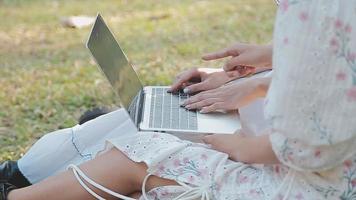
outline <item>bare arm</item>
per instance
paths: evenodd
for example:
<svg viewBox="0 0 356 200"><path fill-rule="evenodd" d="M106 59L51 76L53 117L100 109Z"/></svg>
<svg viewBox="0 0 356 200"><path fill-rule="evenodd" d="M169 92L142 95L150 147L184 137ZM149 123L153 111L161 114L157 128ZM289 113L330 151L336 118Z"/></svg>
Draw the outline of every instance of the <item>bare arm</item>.
<svg viewBox="0 0 356 200"><path fill-rule="evenodd" d="M213 149L222 152L229 154L230 159L241 162L255 164L275 164L280 163L276 156L273 150L269 139L269 135L265 134L265 135L251 137L247 137L241 134L235 134L231 135L228 134L224 135L212 135L204 137L204 142L211 145Z"/></svg>

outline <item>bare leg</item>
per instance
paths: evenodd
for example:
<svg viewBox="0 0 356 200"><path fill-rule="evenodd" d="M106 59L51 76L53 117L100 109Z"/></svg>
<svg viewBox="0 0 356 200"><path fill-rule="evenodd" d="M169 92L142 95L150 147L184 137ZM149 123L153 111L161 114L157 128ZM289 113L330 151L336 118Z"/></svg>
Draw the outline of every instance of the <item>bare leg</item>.
<svg viewBox="0 0 356 200"><path fill-rule="evenodd" d="M90 161L85 163L80 166L81 170L88 176L96 182L112 190L124 195L128 195L140 192L143 180L146 175L147 166L142 163L137 163L130 160L120 151L115 148L107 152ZM94 199L86 190L85 191L75 178L73 172L67 171L49 178L37 184L10 192L8 199L11 200L23 200L21 199L31 200L52 199L50 200L77 199ZM176 185L175 181L164 179L157 177L151 177L147 183L146 189L149 190L157 186L170 185ZM98 194L106 199L116 199L111 196L96 189L87 184L88 186Z"/></svg>
<svg viewBox="0 0 356 200"><path fill-rule="evenodd" d="M135 192L135 193L128 195L132 198L138 199L142 194L141 192Z"/></svg>

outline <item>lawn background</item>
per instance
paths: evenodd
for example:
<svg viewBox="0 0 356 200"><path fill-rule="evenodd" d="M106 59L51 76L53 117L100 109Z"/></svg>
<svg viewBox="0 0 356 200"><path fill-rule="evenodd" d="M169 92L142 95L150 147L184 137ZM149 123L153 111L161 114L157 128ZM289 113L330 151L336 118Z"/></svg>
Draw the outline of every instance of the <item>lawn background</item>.
<svg viewBox="0 0 356 200"><path fill-rule="evenodd" d="M97 12L101 12L132 62L144 84L168 85L177 72L193 67L203 66L219 67L224 61L212 62L203 62L200 58L203 53L216 50L236 42L267 43L271 41L276 7L273 0L110 0L0 0L0 60L0 160L17 159L39 138L47 132L75 125L79 116L87 109L97 106L105 105L114 106L115 98L106 81L96 67L84 45L91 28L75 29L61 27L60 19L65 16L82 15L95 16Z"/></svg>

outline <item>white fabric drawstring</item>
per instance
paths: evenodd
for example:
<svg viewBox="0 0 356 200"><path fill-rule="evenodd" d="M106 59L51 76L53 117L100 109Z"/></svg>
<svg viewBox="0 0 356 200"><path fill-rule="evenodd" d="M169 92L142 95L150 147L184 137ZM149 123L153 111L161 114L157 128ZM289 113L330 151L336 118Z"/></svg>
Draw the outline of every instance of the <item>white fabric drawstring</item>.
<svg viewBox="0 0 356 200"><path fill-rule="evenodd" d="M293 170L291 174L291 182L290 180L289 185L288 187L285 195L283 199L283 200L287 200L288 199L291 192L293 183L294 183L295 175L295 171Z"/></svg>
<svg viewBox="0 0 356 200"><path fill-rule="evenodd" d="M201 197L201 200L210 200L209 197L209 188L207 187L191 187L183 183L179 182L178 182L179 184L187 189L188 190L172 200L194 200L200 197Z"/></svg>
<svg viewBox="0 0 356 200"><path fill-rule="evenodd" d="M91 185L98 189L103 191L111 195L124 200L136 200L136 199L128 197L112 191L97 183L88 177L76 166L72 164L71 163L68 167L68 169L72 169L73 172L76 178L82 187L86 190L92 195L96 198L100 200L104 200L106 199L97 194L92 190L83 182L81 178L82 178L86 181ZM148 200L147 198L146 200Z"/></svg>
<svg viewBox="0 0 356 200"><path fill-rule="evenodd" d="M68 167L69 170L70 168L73 172L80 185L89 193L96 198L100 200L104 200L106 199L97 194L84 183L83 179L87 182L94 187L115 197L125 200L136 200L136 199L122 195L118 193L112 191L97 183L87 176L76 166L72 164L71 163ZM184 183L178 182L180 185L184 187L187 191L186 191L177 197L172 200L194 200L200 197L201 197L201 200L210 200L209 197L209 187L191 187ZM142 195L145 200L149 200L146 194L146 191L145 186L147 182L148 178L153 174L148 174L144 179L142 186Z"/></svg>
<svg viewBox="0 0 356 200"><path fill-rule="evenodd" d="M291 191L294 181L296 173L294 170L290 169L289 169L287 174L286 175L278 188L275 193L272 197L271 199L277 199L277 195L279 195L281 191L285 184L287 184L287 181L289 181L289 184L287 189L282 200L287 200Z"/></svg>

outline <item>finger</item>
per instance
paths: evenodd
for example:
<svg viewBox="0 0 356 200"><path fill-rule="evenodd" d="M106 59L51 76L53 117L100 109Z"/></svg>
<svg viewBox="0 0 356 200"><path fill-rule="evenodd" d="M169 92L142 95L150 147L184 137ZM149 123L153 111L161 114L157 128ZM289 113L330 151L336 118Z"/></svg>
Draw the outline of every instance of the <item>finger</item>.
<svg viewBox="0 0 356 200"><path fill-rule="evenodd" d="M244 66L254 66L254 63L256 63L255 59L252 58L250 54L241 54L228 60L225 64L223 68L226 71L230 71L234 69L235 67Z"/></svg>
<svg viewBox="0 0 356 200"><path fill-rule="evenodd" d="M198 70L194 69L188 71L187 72L180 75L179 74L179 78L177 78L174 84L170 87L169 91L172 92L176 91L182 88L183 83L187 82L192 78L196 76L199 76L199 74Z"/></svg>
<svg viewBox="0 0 356 200"><path fill-rule="evenodd" d="M184 88L194 84L196 84L196 82L193 82L190 81L183 83L183 86Z"/></svg>
<svg viewBox="0 0 356 200"><path fill-rule="evenodd" d="M196 84L198 83L196 82L192 82L192 80L189 80L189 81L182 83L181 87L184 88L185 88L191 85Z"/></svg>
<svg viewBox="0 0 356 200"><path fill-rule="evenodd" d="M219 96L215 94L215 91L206 91L208 92L203 92L195 95L191 97L184 101L182 105L186 106L187 105L201 101L209 98L213 98Z"/></svg>
<svg viewBox="0 0 356 200"><path fill-rule="evenodd" d="M232 78L236 78L234 77L238 78L236 77L241 77L239 70L235 70L227 72L227 75Z"/></svg>
<svg viewBox="0 0 356 200"><path fill-rule="evenodd" d="M232 47L228 47L230 48L226 48L219 51L207 54L202 57L203 60L213 60L222 58L230 56L238 56L239 54L237 49Z"/></svg>
<svg viewBox="0 0 356 200"><path fill-rule="evenodd" d="M195 103L189 104L186 106L184 107L190 110L198 109L202 109L201 108L209 106L215 103L220 101L220 99L218 98L208 98L210 99L206 99Z"/></svg>
<svg viewBox="0 0 356 200"><path fill-rule="evenodd" d="M219 102L215 103L209 106L205 107L203 107L200 111L200 113L207 113L217 111L219 109L223 109L223 104L224 106L223 102Z"/></svg>
<svg viewBox="0 0 356 200"><path fill-rule="evenodd" d="M183 79L182 77L177 78L174 82L170 87L168 90L168 92L173 92L178 91L178 90L183 88L184 87L184 83L188 80L185 79L187 79L184 75Z"/></svg>
<svg viewBox="0 0 356 200"><path fill-rule="evenodd" d="M255 73L256 71L256 67L247 67L246 70L246 75Z"/></svg>
<svg viewBox="0 0 356 200"><path fill-rule="evenodd" d="M227 72L227 75L230 77L235 77L235 78L247 76L247 75L255 73L256 69L253 67L252 67L238 66L240 67L236 67L235 70Z"/></svg>
<svg viewBox="0 0 356 200"><path fill-rule="evenodd" d="M212 135L208 135L203 137L203 142L207 144L211 144L213 141L214 136Z"/></svg>
<svg viewBox="0 0 356 200"><path fill-rule="evenodd" d="M202 82L198 83L192 84L186 87L185 87L184 91L185 90L184 92L190 94L202 91L207 90L207 83L205 82Z"/></svg>

